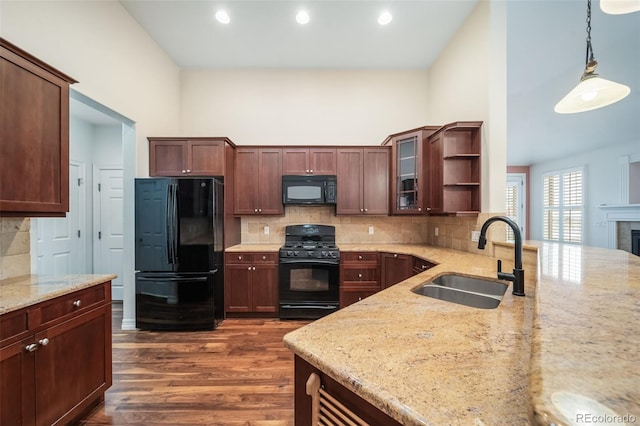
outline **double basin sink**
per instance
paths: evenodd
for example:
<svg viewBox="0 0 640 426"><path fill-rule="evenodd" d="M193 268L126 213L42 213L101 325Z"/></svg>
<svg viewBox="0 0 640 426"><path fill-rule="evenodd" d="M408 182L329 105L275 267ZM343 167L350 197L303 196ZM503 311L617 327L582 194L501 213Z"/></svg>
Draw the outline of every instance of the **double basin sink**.
<svg viewBox="0 0 640 426"><path fill-rule="evenodd" d="M417 294L450 302L477 308L486 309L494 309L498 307L509 285L498 282L485 279L453 274L446 274L440 276L425 284L411 290Z"/></svg>

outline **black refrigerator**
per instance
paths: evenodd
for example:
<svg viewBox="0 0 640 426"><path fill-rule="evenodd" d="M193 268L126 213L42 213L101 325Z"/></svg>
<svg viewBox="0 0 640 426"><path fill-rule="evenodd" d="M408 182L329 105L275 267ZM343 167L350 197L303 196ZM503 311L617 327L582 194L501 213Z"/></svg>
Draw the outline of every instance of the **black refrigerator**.
<svg viewBox="0 0 640 426"><path fill-rule="evenodd" d="M150 330L210 330L215 328L224 317L223 238L223 178L140 178L135 180L135 212L136 328Z"/></svg>

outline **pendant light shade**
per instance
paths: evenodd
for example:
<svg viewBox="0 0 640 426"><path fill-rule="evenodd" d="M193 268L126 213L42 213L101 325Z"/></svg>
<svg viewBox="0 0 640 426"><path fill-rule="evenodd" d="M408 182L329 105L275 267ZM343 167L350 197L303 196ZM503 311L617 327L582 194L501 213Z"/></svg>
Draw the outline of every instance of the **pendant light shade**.
<svg viewBox="0 0 640 426"><path fill-rule="evenodd" d="M640 11L640 0L600 0L600 6L602 11L608 14L625 14Z"/></svg>
<svg viewBox="0 0 640 426"><path fill-rule="evenodd" d="M580 83L555 105L554 111L558 113L575 113L588 111L612 104L626 97L630 92L630 87L600 77L594 72L596 64L592 64L592 68L588 67L583 74Z"/></svg>
<svg viewBox="0 0 640 426"><path fill-rule="evenodd" d="M594 57L591 41L591 0L588 0L587 13L587 45L585 65L585 69L580 80L579 84L555 105L554 111L561 114L583 112L592 110L612 104L626 97L630 92L630 88L625 85L601 78L595 71L598 64Z"/></svg>

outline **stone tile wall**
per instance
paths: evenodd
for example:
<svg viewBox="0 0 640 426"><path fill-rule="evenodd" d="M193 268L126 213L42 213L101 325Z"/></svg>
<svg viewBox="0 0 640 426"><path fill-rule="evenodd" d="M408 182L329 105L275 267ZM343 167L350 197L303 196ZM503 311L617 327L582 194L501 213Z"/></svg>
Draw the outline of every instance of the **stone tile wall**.
<svg viewBox="0 0 640 426"><path fill-rule="evenodd" d="M631 253L632 248L631 235L631 230L640 230L640 222L622 221L617 223L617 240L618 248L626 251Z"/></svg>
<svg viewBox="0 0 640 426"><path fill-rule="evenodd" d="M0 217L0 279L10 278L30 273L30 219L26 218L12 218Z"/></svg>

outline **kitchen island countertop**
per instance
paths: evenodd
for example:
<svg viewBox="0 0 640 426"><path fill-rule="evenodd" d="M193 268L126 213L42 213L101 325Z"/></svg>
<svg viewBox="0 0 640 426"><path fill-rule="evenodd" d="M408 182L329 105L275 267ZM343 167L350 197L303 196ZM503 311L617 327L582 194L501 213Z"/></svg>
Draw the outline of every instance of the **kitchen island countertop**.
<svg viewBox="0 0 640 426"><path fill-rule="evenodd" d="M10 312L67 294L85 288L111 280L115 279L117 275L109 274L74 274L70 275L26 275L0 280L0 314L4 314Z"/></svg>
<svg viewBox="0 0 640 426"><path fill-rule="evenodd" d="M591 410L595 416L603 405L608 411L599 414L616 414L632 425L640 421L640 357L640 343L640 258L621 251L548 243L526 242L538 248L539 274L526 270L525 297L512 296L510 287L498 308L486 310L467 307L414 294L411 289L444 273L451 272L494 279L496 275L496 258L422 245L385 244L339 244L342 251L381 251L411 254L436 263L435 267L286 335L284 342L293 352L390 416L407 425L452 424L564 424L580 422L569 410L578 408L582 414Z"/></svg>

